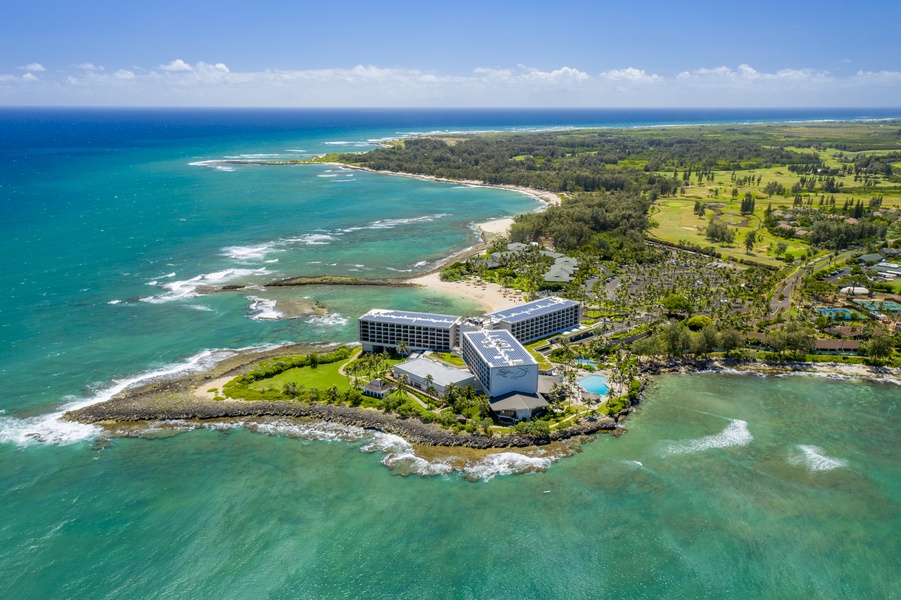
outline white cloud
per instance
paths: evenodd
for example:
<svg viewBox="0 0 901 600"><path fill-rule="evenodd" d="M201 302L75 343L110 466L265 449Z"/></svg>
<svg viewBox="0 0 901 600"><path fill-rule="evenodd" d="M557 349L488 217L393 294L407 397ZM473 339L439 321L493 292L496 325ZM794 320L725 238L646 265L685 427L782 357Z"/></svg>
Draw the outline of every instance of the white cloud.
<svg viewBox="0 0 901 600"><path fill-rule="evenodd" d="M619 70L615 69L600 73L601 78L611 81L622 82L653 82L663 80L658 74L648 74L645 70L628 67L629 68Z"/></svg>
<svg viewBox="0 0 901 600"><path fill-rule="evenodd" d="M233 71L224 62L188 62L179 58L150 70L140 66L107 70L93 63L78 64L72 71L40 76L44 85L26 85L38 79L30 70L23 76L0 75L3 92L0 104L69 104L195 106L369 106L534 107L549 106L570 107L825 106L896 106L901 95L901 71L858 71L855 75L842 77L820 70L796 67L762 72L750 65L702 67L667 76L631 66L603 71L593 76L573 65L547 69L519 65L508 67L478 67L465 74L452 74L409 68L359 64L351 67L296 70L284 69Z"/></svg>
<svg viewBox="0 0 901 600"><path fill-rule="evenodd" d="M170 72L193 71L192 67L182 59L176 59L165 65L160 65L159 68L164 71Z"/></svg>
<svg viewBox="0 0 901 600"><path fill-rule="evenodd" d="M44 66L39 63L30 63L30 64L18 67L18 69L25 71L34 72L42 72L46 70Z"/></svg>
<svg viewBox="0 0 901 600"><path fill-rule="evenodd" d="M897 83L901 82L901 72L895 71L888 71L884 70L879 72L869 71L858 71L854 77L856 80L869 82L872 83Z"/></svg>

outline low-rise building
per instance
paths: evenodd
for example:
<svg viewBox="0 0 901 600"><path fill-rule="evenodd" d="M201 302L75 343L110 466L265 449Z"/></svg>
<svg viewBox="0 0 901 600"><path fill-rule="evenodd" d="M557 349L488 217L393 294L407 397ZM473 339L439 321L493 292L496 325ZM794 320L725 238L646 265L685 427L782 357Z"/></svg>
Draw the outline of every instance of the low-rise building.
<svg viewBox="0 0 901 600"><path fill-rule="evenodd" d="M481 330L462 333L462 356L487 395L491 398L514 392L529 394L536 394L538 385L538 363L508 330Z"/></svg>
<svg viewBox="0 0 901 600"><path fill-rule="evenodd" d="M476 380L474 376L470 371L453 367L425 357L416 357L396 365L391 369L396 376L406 375L414 389L427 390L430 384L438 395L443 395L448 386L452 384L458 387L475 386Z"/></svg>
<svg viewBox="0 0 901 600"><path fill-rule="evenodd" d="M539 394L526 394L514 392L495 398L491 398L490 409L497 415L499 420L503 422L515 422L523 420L527 420L539 415L545 411L549 405L547 401Z"/></svg>

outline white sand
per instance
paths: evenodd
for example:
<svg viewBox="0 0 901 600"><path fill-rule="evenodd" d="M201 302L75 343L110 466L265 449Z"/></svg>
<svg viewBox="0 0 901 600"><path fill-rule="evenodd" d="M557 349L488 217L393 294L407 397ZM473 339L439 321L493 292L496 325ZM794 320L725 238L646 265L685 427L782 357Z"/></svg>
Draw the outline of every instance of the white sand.
<svg viewBox="0 0 901 600"><path fill-rule="evenodd" d="M489 234L502 235L507 233L513 223L513 218L505 218L478 224L479 229L484 233Z"/></svg>
<svg viewBox="0 0 901 600"><path fill-rule="evenodd" d="M449 282L440 281L438 273L432 273L411 279L410 282L444 293L475 301L482 305L487 312L513 307L524 302L521 292L503 288L497 284L485 282L478 282L474 280Z"/></svg>

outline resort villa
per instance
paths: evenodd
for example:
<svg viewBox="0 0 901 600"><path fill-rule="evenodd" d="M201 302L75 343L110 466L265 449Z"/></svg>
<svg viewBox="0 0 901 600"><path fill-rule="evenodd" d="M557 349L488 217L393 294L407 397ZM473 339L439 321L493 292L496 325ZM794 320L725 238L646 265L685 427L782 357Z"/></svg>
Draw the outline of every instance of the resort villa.
<svg viewBox="0 0 901 600"><path fill-rule="evenodd" d="M538 364L523 344L554 334L574 330L580 326L581 304L557 297L548 297L508 309L487 314L484 318L464 320L459 316L379 309L373 309L359 318L360 341L365 351L398 350L401 346L411 350L459 351L468 369L459 369L418 354L393 368L396 376L405 375L414 388L425 390L430 386L441 395L448 385L478 387L487 395L493 411L502 419L514 421L531 418L549 406L538 390Z"/></svg>

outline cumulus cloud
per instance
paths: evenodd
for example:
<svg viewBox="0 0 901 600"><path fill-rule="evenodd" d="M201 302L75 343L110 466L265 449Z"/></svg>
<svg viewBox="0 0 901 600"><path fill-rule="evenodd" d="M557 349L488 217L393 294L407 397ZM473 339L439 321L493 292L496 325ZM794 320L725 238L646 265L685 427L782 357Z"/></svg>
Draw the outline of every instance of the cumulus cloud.
<svg viewBox="0 0 901 600"><path fill-rule="evenodd" d="M192 66L181 59L176 59L165 65L160 65L160 69L164 71L170 72L191 71L193 70Z"/></svg>
<svg viewBox="0 0 901 600"><path fill-rule="evenodd" d="M81 63L70 71L40 76L41 85L26 85L39 79L32 70L22 75L0 75L4 103L28 103L41 94L40 103L74 103L117 105L326 106L443 106L468 107L567 106L578 107L625 106L894 106L901 95L901 71L858 71L855 75L840 77L826 71L799 67L762 71L750 65L701 67L666 75L630 66L606 70L593 75L577 67L538 68L521 65L493 67L479 66L468 73L454 74L417 69L360 64L348 67L295 70L278 68L235 72L223 63L177 59L150 69L139 66L107 70L93 63Z"/></svg>
<svg viewBox="0 0 901 600"><path fill-rule="evenodd" d="M20 70L32 72L42 72L46 70L44 66L39 63L30 63L30 64L18 67Z"/></svg>
<svg viewBox="0 0 901 600"><path fill-rule="evenodd" d="M858 71L855 75L855 79L872 83L897 83L901 82L901 72L884 70L882 71Z"/></svg>
<svg viewBox="0 0 901 600"><path fill-rule="evenodd" d="M821 71L813 69L782 69L771 73L761 72L746 64L741 64L735 70L726 66L721 66L710 68L701 68L691 71L683 71L676 76L680 80L744 82L755 81L832 81L836 79L827 71Z"/></svg>
<svg viewBox="0 0 901 600"><path fill-rule="evenodd" d="M606 80L618 82L634 82L639 83L660 81L663 78L656 74L648 74L645 70L632 67L624 69L614 69L601 73L600 77Z"/></svg>

